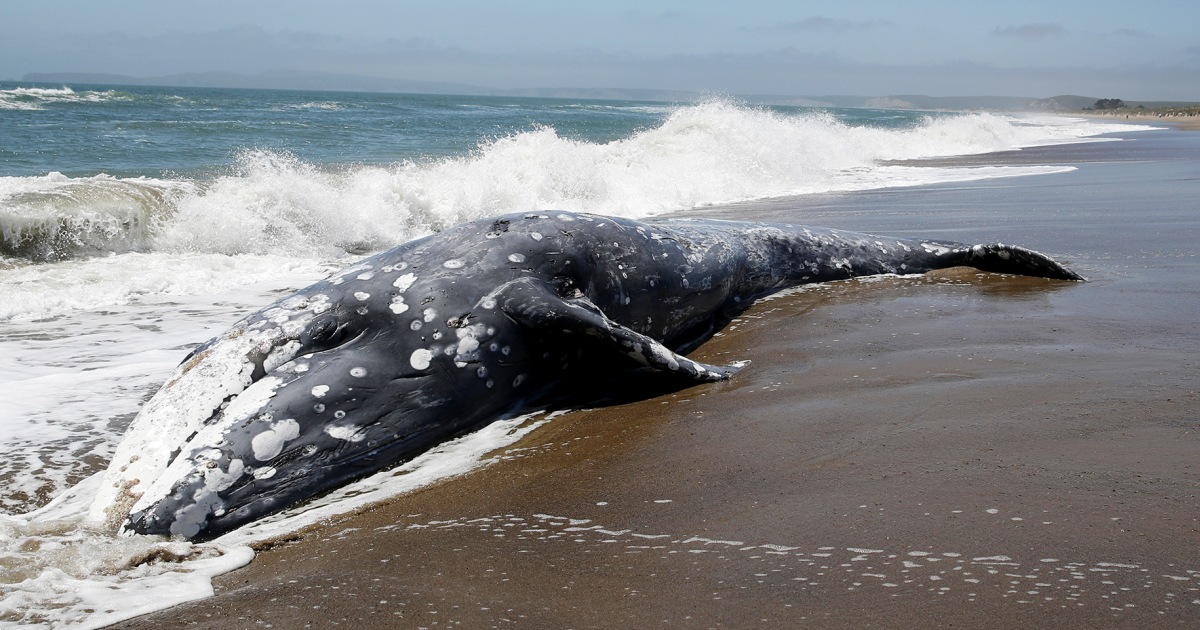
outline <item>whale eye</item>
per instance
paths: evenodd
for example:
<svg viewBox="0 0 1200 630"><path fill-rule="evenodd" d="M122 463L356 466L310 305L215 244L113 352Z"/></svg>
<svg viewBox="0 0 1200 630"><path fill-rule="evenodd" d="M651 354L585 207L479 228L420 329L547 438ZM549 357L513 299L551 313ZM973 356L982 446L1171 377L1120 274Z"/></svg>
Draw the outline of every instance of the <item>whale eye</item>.
<svg viewBox="0 0 1200 630"><path fill-rule="evenodd" d="M339 329L336 319L329 317L325 317L314 322L309 331L310 342L317 343L328 341L335 337Z"/></svg>
<svg viewBox="0 0 1200 630"><path fill-rule="evenodd" d="M583 293L572 277L565 275L558 275L552 281L554 287L559 297L566 299L576 299L583 296Z"/></svg>

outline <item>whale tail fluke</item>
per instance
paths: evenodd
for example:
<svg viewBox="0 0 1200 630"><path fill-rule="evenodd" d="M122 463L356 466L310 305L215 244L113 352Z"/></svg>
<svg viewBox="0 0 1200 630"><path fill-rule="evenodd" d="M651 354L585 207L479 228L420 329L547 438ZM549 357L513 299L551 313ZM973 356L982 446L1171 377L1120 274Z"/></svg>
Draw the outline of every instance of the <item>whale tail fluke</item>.
<svg viewBox="0 0 1200 630"><path fill-rule="evenodd" d="M998 244L978 245L966 248L954 250L942 258L941 262L947 266L969 266L983 271L1064 280L1084 281L1084 277L1067 268L1044 254L1018 246Z"/></svg>

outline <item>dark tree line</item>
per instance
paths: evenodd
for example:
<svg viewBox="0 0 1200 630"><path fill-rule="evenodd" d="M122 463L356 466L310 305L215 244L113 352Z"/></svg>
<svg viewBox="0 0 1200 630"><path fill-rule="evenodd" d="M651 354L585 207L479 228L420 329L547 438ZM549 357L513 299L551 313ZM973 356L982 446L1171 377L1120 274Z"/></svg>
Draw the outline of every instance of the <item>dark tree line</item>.
<svg viewBox="0 0 1200 630"><path fill-rule="evenodd" d="M1127 107L1122 99L1098 99L1091 109L1100 110L1110 110L1121 109Z"/></svg>

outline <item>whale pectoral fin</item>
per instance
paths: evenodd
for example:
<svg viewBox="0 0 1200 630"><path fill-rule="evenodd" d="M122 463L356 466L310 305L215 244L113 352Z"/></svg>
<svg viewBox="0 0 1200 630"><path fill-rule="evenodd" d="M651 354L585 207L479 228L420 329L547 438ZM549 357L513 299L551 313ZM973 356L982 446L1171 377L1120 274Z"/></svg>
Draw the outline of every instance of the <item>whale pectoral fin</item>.
<svg viewBox="0 0 1200 630"><path fill-rule="evenodd" d="M1064 280L1084 281L1084 277L1069 269L1046 255L1023 247L1001 244L983 244L966 247L952 245L935 256L933 268L945 268L953 266L966 266L989 272Z"/></svg>
<svg viewBox="0 0 1200 630"><path fill-rule="evenodd" d="M531 278L522 278L505 284L493 294L500 309L520 325L532 329L562 331L568 333L585 335L645 366L667 373L682 376L700 382L712 382L729 379L743 365L716 366L695 361L678 354L652 338L630 329L610 319L593 303L585 297L566 299L558 295L553 287L543 281Z"/></svg>

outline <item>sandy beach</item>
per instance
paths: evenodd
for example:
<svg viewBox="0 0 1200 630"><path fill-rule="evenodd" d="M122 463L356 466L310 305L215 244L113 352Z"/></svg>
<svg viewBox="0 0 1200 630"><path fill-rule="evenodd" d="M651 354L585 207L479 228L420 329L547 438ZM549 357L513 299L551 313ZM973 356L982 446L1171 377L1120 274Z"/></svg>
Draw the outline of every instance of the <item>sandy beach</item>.
<svg viewBox="0 0 1200 630"><path fill-rule="evenodd" d="M1189 131L1200 131L1200 115L1187 115L1152 111L1148 112L1135 111L1115 111L1110 113L1090 112L1084 113L1088 117L1106 120L1111 120L1146 123L1167 124Z"/></svg>
<svg viewBox="0 0 1200 630"><path fill-rule="evenodd" d="M760 302L692 356L708 362L752 361L731 381L559 417L475 472L325 524L262 549L250 566L216 579L217 596L123 623L118 628L491 627L571 628L664 627L1097 628L1196 627L1200 624L1200 389L1200 299L1198 135L1172 130L1143 133L1127 142L1068 145L956 160L955 164L1071 164L1079 170L1064 174L810 197L694 211L705 216L791 221L900 236L1018 243L1055 256L1091 280L1069 283L950 270L929 276L840 282Z"/></svg>

